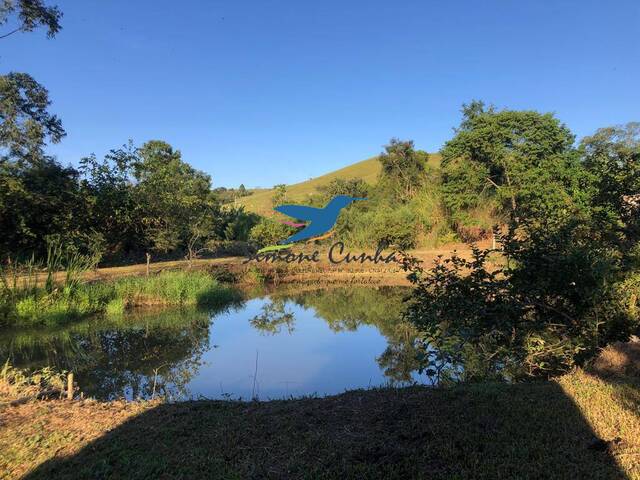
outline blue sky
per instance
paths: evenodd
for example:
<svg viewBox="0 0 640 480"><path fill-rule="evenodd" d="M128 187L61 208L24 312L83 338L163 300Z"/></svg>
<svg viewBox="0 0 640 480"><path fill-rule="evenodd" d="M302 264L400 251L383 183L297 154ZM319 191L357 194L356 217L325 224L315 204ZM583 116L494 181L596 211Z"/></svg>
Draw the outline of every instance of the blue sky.
<svg viewBox="0 0 640 480"><path fill-rule="evenodd" d="M475 98L504 107L555 112L580 138L603 126L640 119L640 1L623 1L416 1L279 1L57 0L64 13L63 29L55 40L47 40L42 31L0 39L0 70L28 72L49 89L53 104L51 110L62 118L68 137L50 149L64 163L74 163L91 152L101 155L131 138L138 144L150 139L164 139L182 151L184 160L212 175L215 186L268 186L305 180L376 154L392 136L414 140L419 148L436 152L458 124L460 104Z"/></svg>

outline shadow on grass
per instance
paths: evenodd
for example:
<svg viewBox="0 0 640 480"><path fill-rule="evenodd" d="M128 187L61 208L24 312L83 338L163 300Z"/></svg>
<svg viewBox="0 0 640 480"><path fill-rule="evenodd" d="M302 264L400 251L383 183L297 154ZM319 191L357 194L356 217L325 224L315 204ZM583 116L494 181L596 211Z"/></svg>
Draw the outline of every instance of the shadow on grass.
<svg viewBox="0 0 640 480"><path fill-rule="evenodd" d="M335 397L254 403L203 401L158 405L135 417L85 447L74 456L49 460L26 477L30 479L101 478L190 478L224 479L269 478L279 479L318 478L362 479L415 478L626 478L606 448L597 448L597 438L577 407L555 381L520 385L486 384L431 390L426 388L388 389L349 392Z"/></svg>

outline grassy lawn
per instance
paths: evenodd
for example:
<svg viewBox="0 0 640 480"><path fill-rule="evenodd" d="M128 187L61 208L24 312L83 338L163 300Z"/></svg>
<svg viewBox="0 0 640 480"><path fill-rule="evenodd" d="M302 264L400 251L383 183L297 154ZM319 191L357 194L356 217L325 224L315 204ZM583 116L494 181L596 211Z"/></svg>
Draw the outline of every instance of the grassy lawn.
<svg viewBox="0 0 640 480"><path fill-rule="evenodd" d="M640 384L630 377L600 378L578 370L555 381L524 384L481 384L431 390L423 387L355 391L332 397L256 403L205 401L165 404L157 402L35 401L20 405L3 407L0 414L0 470L2 478L196 478L221 479L272 478L276 479L331 478L350 479L427 478L640 478Z"/></svg>

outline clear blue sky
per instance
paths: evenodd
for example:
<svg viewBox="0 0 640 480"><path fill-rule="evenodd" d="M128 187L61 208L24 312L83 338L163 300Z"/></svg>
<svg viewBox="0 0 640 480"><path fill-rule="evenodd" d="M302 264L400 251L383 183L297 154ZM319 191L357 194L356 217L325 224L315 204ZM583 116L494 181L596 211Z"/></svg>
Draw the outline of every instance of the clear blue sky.
<svg viewBox="0 0 640 480"><path fill-rule="evenodd" d="M0 70L27 71L48 88L53 100L52 111L60 116L69 136L50 150L64 163L76 164L79 158L92 152L101 155L131 138L138 144L150 139L164 139L182 151L184 160L212 175L215 186L263 186L300 181L377 154L391 136L414 140L419 148L435 152L451 135L451 129L458 124L460 104L476 98L504 107L553 111L580 137L602 126L640 119L640 1L616 1L507 1L372 1L292 1L47 0L64 10L63 29L55 40L47 40L42 31L0 39Z"/></svg>

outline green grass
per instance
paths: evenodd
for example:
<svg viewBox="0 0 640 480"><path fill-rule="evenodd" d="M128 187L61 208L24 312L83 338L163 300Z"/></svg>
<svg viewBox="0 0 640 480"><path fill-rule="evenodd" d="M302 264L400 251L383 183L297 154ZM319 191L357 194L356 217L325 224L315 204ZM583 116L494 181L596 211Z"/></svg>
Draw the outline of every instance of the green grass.
<svg viewBox="0 0 640 480"><path fill-rule="evenodd" d="M91 315L103 313L110 315L122 314L129 309L140 306L188 306L215 307L237 298L235 290L221 284L204 272L193 272L177 271L166 272L148 277L125 277L116 281L79 284L71 288L56 288L50 294L41 288L33 288L22 291L18 290L2 296L2 305L0 309L4 316L4 324L19 326L40 325L53 325L77 320Z"/></svg>
<svg viewBox="0 0 640 480"><path fill-rule="evenodd" d="M318 193L318 187L326 185L336 178L348 179L359 178L372 185L376 185L381 168L376 156L353 164L343 168L306 181L287 186L287 199L291 201L302 202L311 195ZM273 189L260 189L249 196L241 198L237 201L238 205L243 205L246 210L263 215L270 215L272 212L272 203ZM430 154L429 159L429 165L438 166L440 162L440 154Z"/></svg>
<svg viewBox="0 0 640 480"><path fill-rule="evenodd" d="M556 381L512 385L491 383L435 389L423 388L357 390L333 397L265 402L198 401L167 404L151 402L40 401L0 410L0 469L5 478L46 479L114 478L215 479L403 479L424 478L443 479L640 478L640 388L636 379L622 378L611 382L578 370Z"/></svg>

